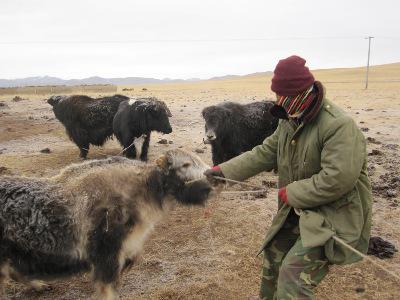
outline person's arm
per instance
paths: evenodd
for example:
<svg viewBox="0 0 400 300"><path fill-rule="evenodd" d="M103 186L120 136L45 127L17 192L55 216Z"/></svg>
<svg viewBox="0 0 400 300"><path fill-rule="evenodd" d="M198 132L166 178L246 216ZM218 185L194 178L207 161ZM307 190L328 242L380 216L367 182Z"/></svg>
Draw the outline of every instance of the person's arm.
<svg viewBox="0 0 400 300"><path fill-rule="evenodd" d="M279 125L275 132L264 140L263 144L259 145L248 151L230 160L219 165L220 168L223 174L226 178L242 181L263 171L270 171L277 167L277 150L280 127Z"/></svg>
<svg viewBox="0 0 400 300"><path fill-rule="evenodd" d="M366 152L365 140L353 120L348 117L344 117L334 121L323 138L323 148L321 154L321 171L309 178L293 182L286 186L287 204L296 208L310 208L326 204L335 201L353 189L360 174L364 163Z"/></svg>

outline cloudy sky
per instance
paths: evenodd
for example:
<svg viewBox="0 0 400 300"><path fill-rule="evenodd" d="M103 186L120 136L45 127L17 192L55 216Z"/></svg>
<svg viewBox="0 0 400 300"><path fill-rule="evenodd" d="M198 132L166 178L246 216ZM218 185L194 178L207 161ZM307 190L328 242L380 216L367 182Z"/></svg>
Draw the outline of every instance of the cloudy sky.
<svg viewBox="0 0 400 300"><path fill-rule="evenodd" d="M117 0L109 1L83 0L0 0L0 78L14 78L49 75L67 79L93 76L114 77L136 76L162 78L202 78L230 74L245 74L262 71L272 70L279 59L295 53L306 58L311 68L351 67L365 65L367 57L367 41L364 36L376 36L372 43L371 64L400 62L400 0L337 0L333 1L291 0L270 1L262 0Z"/></svg>

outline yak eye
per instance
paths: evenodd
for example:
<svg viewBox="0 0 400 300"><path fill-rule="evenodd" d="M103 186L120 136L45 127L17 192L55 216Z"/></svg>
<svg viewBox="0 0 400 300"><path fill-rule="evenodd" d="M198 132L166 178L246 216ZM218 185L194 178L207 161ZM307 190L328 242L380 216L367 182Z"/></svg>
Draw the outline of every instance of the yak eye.
<svg viewBox="0 0 400 300"><path fill-rule="evenodd" d="M183 168L187 168L190 167L191 164L188 162L186 164L185 162L182 166Z"/></svg>

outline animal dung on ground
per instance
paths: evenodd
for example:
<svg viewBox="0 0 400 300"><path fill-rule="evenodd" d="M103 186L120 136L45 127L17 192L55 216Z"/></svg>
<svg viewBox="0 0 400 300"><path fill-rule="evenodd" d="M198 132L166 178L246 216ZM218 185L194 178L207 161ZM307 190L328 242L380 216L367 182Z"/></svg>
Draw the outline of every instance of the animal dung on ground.
<svg viewBox="0 0 400 300"><path fill-rule="evenodd" d="M386 193L387 197L393 198L397 196L397 191L393 189L390 189L386 190Z"/></svg>
<svg viewBox="0 0 400 300"><path fill-rule="evenodd" d="M381 144L381 142L372 137L367 137L367 141L374 144Z"/></svg>
<svg viewBox="0 0 400 300"><path fill-rule="evenodd" d="M368 156L379 156L383 155L383 152L377 149L373 149L369 154L368 152Z"/></svg>
<svg viewBox="0 0 400 300"><path fill-rule="evenodd" d="M42 153L48 154L52 152L51 151L49 148L45 148L39 151Z"/></svg>
<svg viewBox="0 0 400 300"><path fill-rule="evenodd" d="M358 293L364 293L365 292L365 288L361 287L358 287L354 290Z"/></svg>
<svg viewBox="0 0 400 300"><path fill-rule="evenodd" d="M14 102L18 102L24 100L23 98L19 96L15 96L12 100Z"/></svg>
<svg viewBox="0 0 400 300"><path fill-rule="evenodd" d="M166 139L161 139L156 143L161 144L168 144L168 140Z"/></svg>
<svg viewBox="0 0 400 300"><path fill-rule="evenodd" d="M157 165L145 163L121 157L112 157L101 160L93 160L68 166L57 175L49 178L2 176L0 183L0 275L4 278L11 278L37 287L37 279L52 280L80 273L92 272L95 289L94 299L116 299L116 287L122 273L136 261L144 243L157 222L177 203L185 205L203 205L214 193L210 184L203 178L203 172L210 167L195 155L183 150L169 150L157 160ZM4 295L0 294L0 299L4 299ZM4 290L0 285L0 293Z"/></svg>
<svg viewBox="0 0 400 300"><path fill-rule="evenodd" d="M362 127L360 130L364 132L368 132L369 130L370 129L366 127Z"/></svg>
<svg viewBox="0 0 400 300"><path fill-rule="evenodd" d="M197 148L195 150L196 153L204 153L205 151L203 149Z"/></svg>
<svg viewBox="0 0 400 300"><path fill-rule="evenodd" d="M391 243L378 236L372 236L369 241L369 245L367 254L375 256L381 259L390 258L392 258L394 254L398 251L394 244Z"/></svg>
<svg viewBox="0 0 400 300"><path fill-rule="evenodd" d="M7 167L1 166L0 167L0 174L4 174L8 173L9 169Z"/></svg>

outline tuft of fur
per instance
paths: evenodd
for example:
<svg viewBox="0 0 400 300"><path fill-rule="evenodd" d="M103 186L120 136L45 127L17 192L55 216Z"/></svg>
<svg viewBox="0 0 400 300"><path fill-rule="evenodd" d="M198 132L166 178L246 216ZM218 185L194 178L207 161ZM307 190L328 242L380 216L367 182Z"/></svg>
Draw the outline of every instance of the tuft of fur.
<svg viewBox="0 0 400 300"><path fill-rule="evenodd" d="M54 177L40 179L36 178L3 176L0 182L0 279L8 277L38 287L38 279L48 280L92 270L96 289L96 299L107 299L115 296L115 287L122 272L135 261L145 241L157 222L176 202L188 205L202 205L212 194L212 188L205 179L201 179L203 171L208 168L198 157L181 150L170 150L157 160L157 165L142 163L123 158L111 158L86 162L69 166Z"/></svg>
<svg viewBox="0 0 400 300"><path fill-rule="evenodd" d="M216 105L205 107L201 113L205 121L205 142L210 143L212 148L212 156L213 164L217 165L230 159L262 143L264 139L272 134L276 130L278 123L278 119L272 116L269 111L273 105L273 101L261 101L242 105L234 102L224 102Z"/></svg>
<svg viewBox="0 0 400 300"><path fill-rule="evenodd" d="M80 157L86 158L90 145L102 146L107 140L111 138L113 133L112 123L115 115L121 102L130 99L122 95L117 95L94 99L90 97L82 95L74 95L72 96L53 96L49 98L47 102L52 105L55 116L64 126L69 137L78 147L80 151Z"/></svg>
<svg viewBox="0 0 400 300"><path fill-rule="evenodd" d="M124 154L129 158L136 158L137 154L137 150L134 142L135 140L144 139L141 148L140 158L143 162L147 160L148 151L150 140L151 131L156 131L168 134L172 132L172 130L169 119L172 115L166 104L156 98L152 97L153 98L144 98L132 99L121 102L113 121L113 127L114 133L120 143L124 148Z"/></svg>

